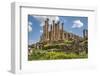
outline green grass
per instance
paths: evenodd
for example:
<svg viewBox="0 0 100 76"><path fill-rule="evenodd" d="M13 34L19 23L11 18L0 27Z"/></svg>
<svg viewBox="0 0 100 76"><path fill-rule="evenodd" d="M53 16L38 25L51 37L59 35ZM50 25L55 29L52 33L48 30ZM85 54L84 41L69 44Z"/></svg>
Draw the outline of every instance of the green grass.
<svg viewBox="0 0 100 76"><path fill-rule="evenodd" d="M29 61L34 60L49 60L62 59L74 59L83 58L87 58L88 57L86 53L85 52L81 52L78 56L76 53L69 53L61 52L57 52L51 51L53 52L48 52L45 50L41 50L43 51L39 50L35 51L37 50L35 50L32 54L28 56L28 60L31 60Z"/></svg>
<svg viewBox="0 0 100 76"><path fill-rule="evenodd" d="M83 40L85 41L81 42L80 47L78 44L77 47L74 43L74 41L70 40L65 40L63 41L60 42L62 43L56 42L49 43L44 45L42 49L39 49L31 48L32 52L33 51L31 55L28 55L28 59L29 61L34 60L48 60L63 59L77 59L84 58L88 58L88 53L87 55L85 50L87 50L87 40ZM80 49L81 49L81 51L76 51ZM82 48L83 46L84 48L85 49ZM82 51L83 50L85 51Z"/></svg>

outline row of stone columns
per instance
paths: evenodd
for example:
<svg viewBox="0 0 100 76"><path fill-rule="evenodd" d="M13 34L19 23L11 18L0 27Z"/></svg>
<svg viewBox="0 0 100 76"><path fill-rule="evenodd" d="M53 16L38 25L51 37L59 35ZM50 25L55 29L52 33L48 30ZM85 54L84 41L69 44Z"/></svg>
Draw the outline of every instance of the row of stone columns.
<svg viewBox="0 0 100 76"><path fill-rule="evenodd" d="M56 40L63 40L64 38L63 22L60 28L60 22L58 21L56 24L55 21L53 20L53 24L49 25L49 19L48 19L45 21L45 25L43 26L43 35L44 36L43 38L45 41L52 40L52 41L54 40L55 42ZM50 28L50 31L49 31L49 28ZM49 27L50 26L50 27Z"/></svg>
<svg viewBox="0 0 100 76"><path fill-rule="evenodd" d="M59 20L56 24L54 20L53 21L51 25L49 25L49 19L46 19L45 24L43 27L43 34L42 41L51 41L49 40L54 41L60 40L71 39L69 38L73 39L77 39L80 38L80 37L71 33L64 32L64 25L62 22L61 26ZM87 38L88 34L88 30L84 29L83 32L83 37L86 38ZM50 30L49 31L49 29L50 29Z"/></svg>

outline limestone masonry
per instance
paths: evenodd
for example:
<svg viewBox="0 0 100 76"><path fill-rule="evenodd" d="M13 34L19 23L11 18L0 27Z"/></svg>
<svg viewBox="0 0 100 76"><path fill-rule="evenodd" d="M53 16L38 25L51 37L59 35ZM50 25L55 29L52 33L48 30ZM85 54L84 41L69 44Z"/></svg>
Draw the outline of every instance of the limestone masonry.
<svg viewBox="0 0 100 76"><path fill-rule="evenodd" d="M74 40L72 39L77 40L79 40L83 38L79 36L72 33L70 33L64 30L64 23L60 23L60 21L56 22L53 20L51 25L50 26L49 21L48 17L45 21L45 25L43 27L43 33L40 40L41 42L48 41L52 41L65 40L71 40L69 39ZM88 33L87 29L84 29L83 32L83 36L85 39L88 35Z"/></svg>

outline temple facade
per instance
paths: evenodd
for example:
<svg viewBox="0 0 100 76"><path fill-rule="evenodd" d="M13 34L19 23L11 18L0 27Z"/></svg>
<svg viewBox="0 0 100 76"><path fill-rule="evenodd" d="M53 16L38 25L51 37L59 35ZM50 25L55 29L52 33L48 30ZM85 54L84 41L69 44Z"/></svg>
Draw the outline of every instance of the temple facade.
<svg viewBox="0 0 100 76"><path fill-rule="evenodd" d="M53 41L64 40L75 39L79 40L83 38L79 36L72 33L70 33L64 30L64 23L62 23L58 22L60 21L56 22L53 20L51 25L50 26L49 21L48 17L45 21L45 25L43 27L43 33L40 40L40 41L44 42L42 41ZM85 33L83 30L83 34L86 38L87 33L85 29Z"/></svg>

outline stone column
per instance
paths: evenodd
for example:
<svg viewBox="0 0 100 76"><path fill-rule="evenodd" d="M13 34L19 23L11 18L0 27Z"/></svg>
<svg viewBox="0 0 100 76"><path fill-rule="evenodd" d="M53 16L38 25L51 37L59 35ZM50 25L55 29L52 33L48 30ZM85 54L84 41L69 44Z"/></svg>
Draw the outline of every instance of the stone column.
<svg viewBox="0 0 100 76"><path fill-rule="evenodd" d="M49 19L47 17L47 40L49 40Z"/></svg>
<svg viewBox="0 0 100 76"><path fill-rule="evenodd" d="M55 40L55 21L53 19L53 40Z"/></svg>
<svg viewBox="0 0 100 76"><path fill-rule="evenodd" d="M59 24L60 22L58 20L57 25L57 39L60 40L60 31Z"/></svg>
<svg viewBox="0 0 100 76"><path fill-rule="evenodd" d="M49 19L47 18L45 22L45 27L44 25L45 32L44 33L46 42L49 38L49 30L48 32L49 26L49 22L48 24Z"/></svg>
<svg viewBox="0 0 100 76"><path fill-rule="evenodd" d="M50 34L50 39L52 42L53 38L53 28L51 23Z"/></svg>
<svg viewBox="0 0 100 76"><path fill-rule="evenodd" d="M57 24L55 24L55 40L57 40L57 33L58 35L57 31L58 33L57 28Z"/></svg>
<svg viewBox="0 0 100 76"><path fill-rule="evenodd" d="M61 33L62 35L61 40L65 39L64 38L64 32L63 27L64 23L62 23L61 28Z"/></svg>
<svg viewBox="0 0 100 76"><path fill-rule="evenodd" d="M83 37L86 38L88 37L88 31L89 30L85 29L83 31Z"/></svg>

